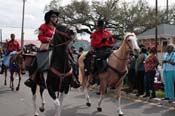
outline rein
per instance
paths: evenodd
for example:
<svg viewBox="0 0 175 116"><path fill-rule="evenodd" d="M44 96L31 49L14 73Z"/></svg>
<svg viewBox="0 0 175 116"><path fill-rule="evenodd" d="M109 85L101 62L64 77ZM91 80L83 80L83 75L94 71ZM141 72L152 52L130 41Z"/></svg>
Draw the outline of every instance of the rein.
<svg viewBox="0 0 175 116"><path fill-rule="evenodd" d="M132 36L134 35L130 35L126 36L126 39L124 40L125 42L129 48L129 49L133 49L132 48L127 41L128 37ZM120 58L120 57L113 53L112 53L117 59L122 60L128 60L129 58L130 57L124 58Z"/></svg>
<svg viewBox="0 0 175 116"><path fill-rule="evenodd" d="M128 60L129 56L128 58L121 58L115 54L113 52L112 55L114 55L117 59L122 60Z"/></svg>
<svg viewBox="0 0 175 116"><path fill-rule="evenodd" d="M134 36L133 35L129 35L125 37L127 38L125 39L126 43L129 48L129 49L133 49L132 48L126 40L130 37L130 36Z"/></svg>
<svg viewBox="0 0 175 116"><path fill-rule="evenodd" d="M69 40L67 41L53 46L56 47L62 46L67 44L71 41L73 40Z"/></svg>
<svg viewBox="0 0 175 116"><path fill-rule="evenodd" d="M121 77L125 75L127 73L126 69L124 72L121 72L116 69L108 64L108 67L111 69Z"/></svg>

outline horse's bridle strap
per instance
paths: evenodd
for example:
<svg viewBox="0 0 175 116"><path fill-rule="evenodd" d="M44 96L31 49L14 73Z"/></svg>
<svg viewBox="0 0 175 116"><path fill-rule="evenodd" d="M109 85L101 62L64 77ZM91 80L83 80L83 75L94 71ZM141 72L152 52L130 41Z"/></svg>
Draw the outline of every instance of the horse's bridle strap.
<svg viewBox="0 0 175 116"><path fill-rule="evenodd" d="M50 70L59 77L66 77L71 75L72 73L72 68L68 71L70 72L64 73L62 73L57 70L53 67L51 67Z"/></svg>
<svg viewBox="0 0 175 116"><path fill-rule="evenodd" d="M126 42L127 46L128 44L129 49L133 49L132 48L127 41ZM132 35L128 35L127 37L126 35L126 40L131 36L134 36Z"/></svg>
<svg viewBox="0 0 175 116"><path fill-rule="evenodd" d="M129 58L130 57L126 58L121 58L114 53L111 54L114 55L117 59L122 60L128 60Z"/></svg>
<svg viewBox="0 0 175 116"><path fill-rule="evenodd" d="M108 67L113 70L113 71L119 75L119 77L125 76L124 75L128 72L126 70L123 72L121 72L114 68L110 65L108 63Z"/></svg>

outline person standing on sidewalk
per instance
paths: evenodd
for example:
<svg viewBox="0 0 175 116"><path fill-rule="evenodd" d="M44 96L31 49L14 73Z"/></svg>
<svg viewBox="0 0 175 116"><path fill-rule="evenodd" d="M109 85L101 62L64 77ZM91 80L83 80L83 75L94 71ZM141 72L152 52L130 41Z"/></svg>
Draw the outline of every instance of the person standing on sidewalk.
<svg viewBox="0 0 175 116"><path fill-rule="evenodd" d="M165 96L165 100L171 100L175 99L174 87L175 77L175 53L173 52L174 48L172 44L169 44L167 47L167 51L164 56L163 65L163 76L164 82Z"/></svg>
<svg viewBox="0 0 175 116"><path fill-rule="evenodd" d="M154 85L154 78L156 73L156 69L158 65L159 64L158 59L156 55L157 50L155 49L157 48L154 47L150 48L149 54L147 58L145 60L145 66L144 64L145 68L145 83L146 95L142 97L150 97L150 99L153 98L157 97L156 96ZM152 91L151 96L150 95L150 90Z"/></svg>
<svg viewBox="0 0 175 116"><path fill-rule="evenodd" d="M147 56L147 50L144 46L143 48L142 46L140 54L137 59L136 62L136 66L135 64L136 67L135 72L136 70L135 74L136 72L136 80L135 78L136 84L136 88L138 91L136 95L137 96L143 95L144 93L144 77L145 73L144 66L144 62Z"/></svg>

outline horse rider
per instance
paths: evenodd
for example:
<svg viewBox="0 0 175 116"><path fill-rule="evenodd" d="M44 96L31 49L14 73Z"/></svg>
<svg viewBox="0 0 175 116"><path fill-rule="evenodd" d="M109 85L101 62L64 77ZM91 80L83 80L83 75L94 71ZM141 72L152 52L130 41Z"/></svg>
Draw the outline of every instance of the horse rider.
<svg viewBox="0 0 175 116"><path fill-rule="evenodd" d="M3 58L7 58L7 59L8 61L4 64L8 65L7 63L9 63L9 60L8 59L10 59L10 54L9 56L10 53L14 54L20 50L20 46L18 42L15 38L15 34L13 33L11 34L10 35L10 39L11 37L10 41L7 41L6 46L6 50L5 57ZM3 73L4 69L4 65L3 63L2 65L2 69L0 73L1 75ZM13 52L15 53L12 53Z"/></svg>
<svg viewBox="0 0 175 116"><path fill-rule="evenodd" d="M51 46L51 45L53 38L56 28L56 27L58 20L59 12L54 10L49 10L51 11L46 12L44 17L45 23L40 25L39 30L38 39L41 43L40 50L48 50L48 47ZM30 87L33 83L36 76L31 76L25 83L26 85Z"/></svg>
<svg viewBox="0 0 175 116"><path fill-rule="evenodd" d="M91 47L91 48L87 55L86 54L86 58L84 62L85 64L85 73L87 76L90 72L93 73L99 73L104 72L107 65L106 58L110 55L112 51L112 47L114 43L114 38L112 37L112 33L106 29L105 28L105 24L104 20L101 20L101 19L97 21L97 27L96 31L91 34L90 39L91 37L91 43L90 41ZM96 62L96 66L94 66L94 62ZM88 62L91 61L91 63ZM91 60L88 60L89 59Z"/></svg>
<svg viewBox="0 0 175 116"><path fill-rule="evenodd" d="M9 52L18 51L20 50L20 48L19 44L17 40L15 40L15 34L11 33L13 34L10 34L10 36L11 40L7 42L6 48L7 54L11 53Z"/></svg>

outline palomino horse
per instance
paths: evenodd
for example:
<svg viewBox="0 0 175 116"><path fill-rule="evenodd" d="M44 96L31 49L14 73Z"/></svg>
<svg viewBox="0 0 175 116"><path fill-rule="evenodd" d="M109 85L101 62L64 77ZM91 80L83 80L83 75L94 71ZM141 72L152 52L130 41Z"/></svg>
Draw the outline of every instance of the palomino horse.
<svg viewBox="0 0 175 116"><path fill-rule="evenodd" d="M119 49L113 51L109 57L107 62L108 64L107 71L99 74L96 76L99 78L100 82L100 98L99 98L97 110L100 112L102 111L101 104L104 97L104 95L107 89L107 86L111 86L116 88L115 92L115 96L118 100L118 110L119 116L123 115L123 113L121 109L121 90L123 83L123 79L127 73L127 68L128 60L130 53L131 50L139 50L139 47L138 47L136 35L133 33L127 33L124 35L124 39L123 42L119 48ZM86 105L89 106L91 105L90 98L88 93L89 81L94 75L90 74L87 77L85 74L84 69L84 65L83 60L84 60L87 53L83 53L80 57L78 63L79 61L79 78L82 85L85 93L85 97L87 101Z"/></svg>
<svg viewBox="0 0 175 116"><path fill-rule="evenodd" d="M20 88L21 76L21 74L24 74L24 64L23 60L24 61L22 56L22 52L20 51L18 52L14 51L10 53L9 54L8 56L4 56L4 66L5 76L4 85L7 85L7 81L6 83L7 77L7 72L9 68L10 76L10 87L13 92L14 88L14 75L15 71L17 73L19 77L18 82L18 86L17 84L16 90L17 92Z"/></svg>

